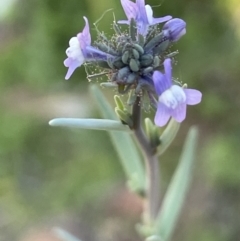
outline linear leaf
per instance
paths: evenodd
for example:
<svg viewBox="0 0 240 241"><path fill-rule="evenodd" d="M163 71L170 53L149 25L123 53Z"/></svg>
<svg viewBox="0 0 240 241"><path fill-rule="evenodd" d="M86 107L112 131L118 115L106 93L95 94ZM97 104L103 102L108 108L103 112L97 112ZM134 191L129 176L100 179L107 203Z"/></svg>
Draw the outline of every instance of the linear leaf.
<svg viewBox="0 0 240 241"><path fill-rule="evenodd" d="M193 170L192 172L193 165L195 158L195 152L197 143L198 131L196 127L191 127L188 133L180 160L176 170L173 176L163 201L162 206L155 222L154 234L160 236L163 241L168 241L173 233L175 227L187 193L191 181Z"/></svg>
<svg viewBox="0 0 240 241"><path fill-rule="evenodd" d="M124 125L119 121L114 120L98 119L94 119L80 118L82 119L76 118L58 118L51 120L49 123L49 125L54 126L61 126L70 127L87 129L102 130L113 131L111 130L118 131L124 131L129 132L131 131L128 127Z"/></svg>
<svg viewBox="0 0 240 241"><path fill-rule="evenodd" d="M56 237L58 237L60 240L65 241L81 241L81 240L77 238L63 229L56 227L54 228L52 229L54 230L52 230Z"/></svg>
<svg viewBox="0 0 240 241"><path fill-rule="evenodd" d="M119 156L126 174L129 180L131 187L137 191L141 192L145 190L145 174L142 162L141 157L133 140L129 133L125 133L121 132L111 131L109 134L111 138L113 144ZM107 119L117 119L116 115L111 106L108 102L105 97L97 86L93 85L90 90L100 110L103 117Z"/></svg>
<svg viewBox="0 0 240 241"><path fill-rule="evenodd" d="M159 139L160 140L160 144L158 148L158 155L162 155L167 149L171 144L175 138L177 134L180 127L180 123L176 122L172 117L168 125L164 131L163 132Z"/></svg>

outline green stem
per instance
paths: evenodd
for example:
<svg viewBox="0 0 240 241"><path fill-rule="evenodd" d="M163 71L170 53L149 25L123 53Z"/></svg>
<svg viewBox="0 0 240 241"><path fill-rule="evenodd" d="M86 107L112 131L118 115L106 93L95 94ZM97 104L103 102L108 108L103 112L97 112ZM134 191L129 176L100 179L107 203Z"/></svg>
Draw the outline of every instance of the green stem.
<svg viewBox="0 0 240 241"><path fill-rule="evenodd" d="M156 148L151 146L150 142L147 138L142 128L141 123L141 98L142 97L138 96L133 106L132 113L133 124L132 129L135 136L139 144L144 156L146 168L147 181L146 200L145 208L144 212L146 220L149 224L152 224L156 217L158 212L159 207L160 189L159 170L159 166L158 159L156 153Z"/></svg>

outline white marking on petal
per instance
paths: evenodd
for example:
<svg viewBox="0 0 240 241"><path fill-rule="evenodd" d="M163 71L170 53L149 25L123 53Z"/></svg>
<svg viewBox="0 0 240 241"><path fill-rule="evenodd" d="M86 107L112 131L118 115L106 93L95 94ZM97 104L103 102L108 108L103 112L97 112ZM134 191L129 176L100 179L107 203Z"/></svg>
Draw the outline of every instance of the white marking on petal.
<svg viewBox="0 0 240 241"><path fill-rule="evenodd" d="M153 11L150 5L145 5L145 8L148 20L148 23L151 25L153 21Z"/></svg>
<svg viewBox="0 0 240 241"><path fill-rule="evenodd" d="M172 89L169 89L165 91L160 95L159 100L159 102L163 103L163 104L169 108L174 109L176 108L178 103L171 90Z"/></svg>
<svg viewBox="0 0 240 241"><path fill-rule="evenodd" d="M77 37L72 37L69 42L69 45L70 47L79 45L79 42Z"/></svg>
<svg viewBox="0 0 240 241"><path fill-rule="evenodd" d="M69 43L70 47L68 49L67 47L66 53L68 57L74 60L76 60L80 62L83 62L85 58L84 57L83 53L81 49L80 43L77 37L74 37L70 39Z"/></svg>
<svg viewBox="0 0 240 241"><path fill-rule="evenodd" d="M180 104L182 104L186 102L186 95L182 88L180 86L174 85L172 86L161 94L159 97L159 102L162 103L169 108L173 109L173 110L177 108Z"/></svg>
<svg viewBox="0 0 240 241"><path fill-rule="evenodd" d="M183 88L177 85L174 85L170 88L174 96L180 105L180 103L185 103L186 101L186 95L183 89L181 89Z"/></svg>

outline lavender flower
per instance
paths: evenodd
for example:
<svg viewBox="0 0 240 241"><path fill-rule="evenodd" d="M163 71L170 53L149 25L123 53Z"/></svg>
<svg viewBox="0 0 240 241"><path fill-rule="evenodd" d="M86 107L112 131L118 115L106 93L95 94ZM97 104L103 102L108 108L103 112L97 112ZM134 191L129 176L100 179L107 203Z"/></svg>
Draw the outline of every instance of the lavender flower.
<svg viewBox="0 0 240 241"><path fill-rule="evenodd" d="M86 58L86 47L91 45L91 36L89 30L89 25L88 21L86 17L84 17L85 22L85 26L82 32L77 35L77 37L72 37L69 42L69 46L70 46L66 51L68 58L64 61L64 65L69 68L67 73L65 79L69 79L72 74L77 67L79 67L85 62Z"/></svg>
<svg viewBox="0 0 240 241"><path fill-rule="evenodd" d="M155 124L159 126L164 126L168 121L170 117L173 117L177 122L181 122L185 119L186 115L186 105L195 105L201 102L202 95L200 91L193 89L185 89L177 85L172 83L171 63L171 59L166 59L164 62L165 75L158 71L155 71L153 75L153 79L156 91L159 97L156 115L155 116Z"/></svg>
<svg viewBox="0 0 240 241"><path fill-rule="evenodd" d="M170 41L175 42L179 40L186 32L186 22L181 19L177 18L173 18L175 19L172 19L166 23L164 24L163 29L164 34Z"/></svg>
<svg viewBox="0 0 240 241"><path fill-rule="evenodd" d="M121 0L121 3L126 15L128 19L129 20L122 20L118 21L118 23L123 24L130 24L131 19L135 20L137 24L138 33L144 36L146 35L148 31L148 27L159 23L165 22L171 19L172 17L168 15L168 16L163 17L159 18L153 18L153 13L152 9L150 5L145 5L145 0L136 0L136 3L133 2L129 0Z"/></svg>
<svg viewBox="0 0 240 241"><path fill-rule="evenodd" d="M70 77L77 67L80 67L83 63L87 61L98 60L105 60L112 56L99 50L91 46L91 35L90 35L88 19L84 17L85 22L85 26L82 32L78 33L76 37L72 37L69 42L69 48L67 48L66 53L68 57L64 62L64 65L69 68L67 73L65 77L65 79L69 79Z"/></svg>

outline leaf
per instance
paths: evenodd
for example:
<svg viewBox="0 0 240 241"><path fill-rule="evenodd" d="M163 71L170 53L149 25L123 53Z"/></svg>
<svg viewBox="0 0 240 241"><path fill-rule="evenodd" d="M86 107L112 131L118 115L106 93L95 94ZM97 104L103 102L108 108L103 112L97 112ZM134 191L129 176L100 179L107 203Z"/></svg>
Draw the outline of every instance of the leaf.
<svg viewBox="0 0 240 241"><path fill-rule="evenodd" d="M60 240L65 241L81 241L81 240L75 237L66 231L60 228L56 227L52 229L52 230L56 237L58 237Z"/></svg>
<svg viewBox="0 0 240 241"><path fill-rule="evenodd" d="M173 233L175 227L181 210L189 187L191 180L193 172L193 166L196 147L197 143L198 131L196 127L191 127L189 131L186 139L181 157L177 168L171 180L170 184L166 193L159 213L156 219L154 229L154 234L160 236L163 241L168 241Z"/></svg>
<svg viewBox="0 0 240 241"><path fill-rule="evenodd" d="M102 130L113 131L111 130L118 131L123 131L130 132L131 130L125 125L124 125L119 121L114 120L98 119L89 119L85 118L80 119L76 118L58 118L51 120L49 123L49 125L54 126L61 126L70 127L87 129Z"/></svg>
<svg viewBox="0 0 240 241"><path fill-rule="evenodd" d="M133 140L131 136L127 133L112 131L109 134L113 144L120 158L122 165L129 180L130 185L132 189L136 189L133 191L141 192L141 193L145 191L145 185L146 183L145 178L145 174L142 162L141 157ZM113 109L97 86L93 85L90 90L101 112L103 117L107 119L117 119L116 115Z"/></svg>
<svg viewBox="0 0 240 241"><path fill-rule="evenodd" d="M159 139L160 140L160 144L157 151L157 155L162 155L167 149L171 144L175 138L177 134L180 127L180 123L176 122L172 117L171 119L165 130L163 132Z"/></svg>

